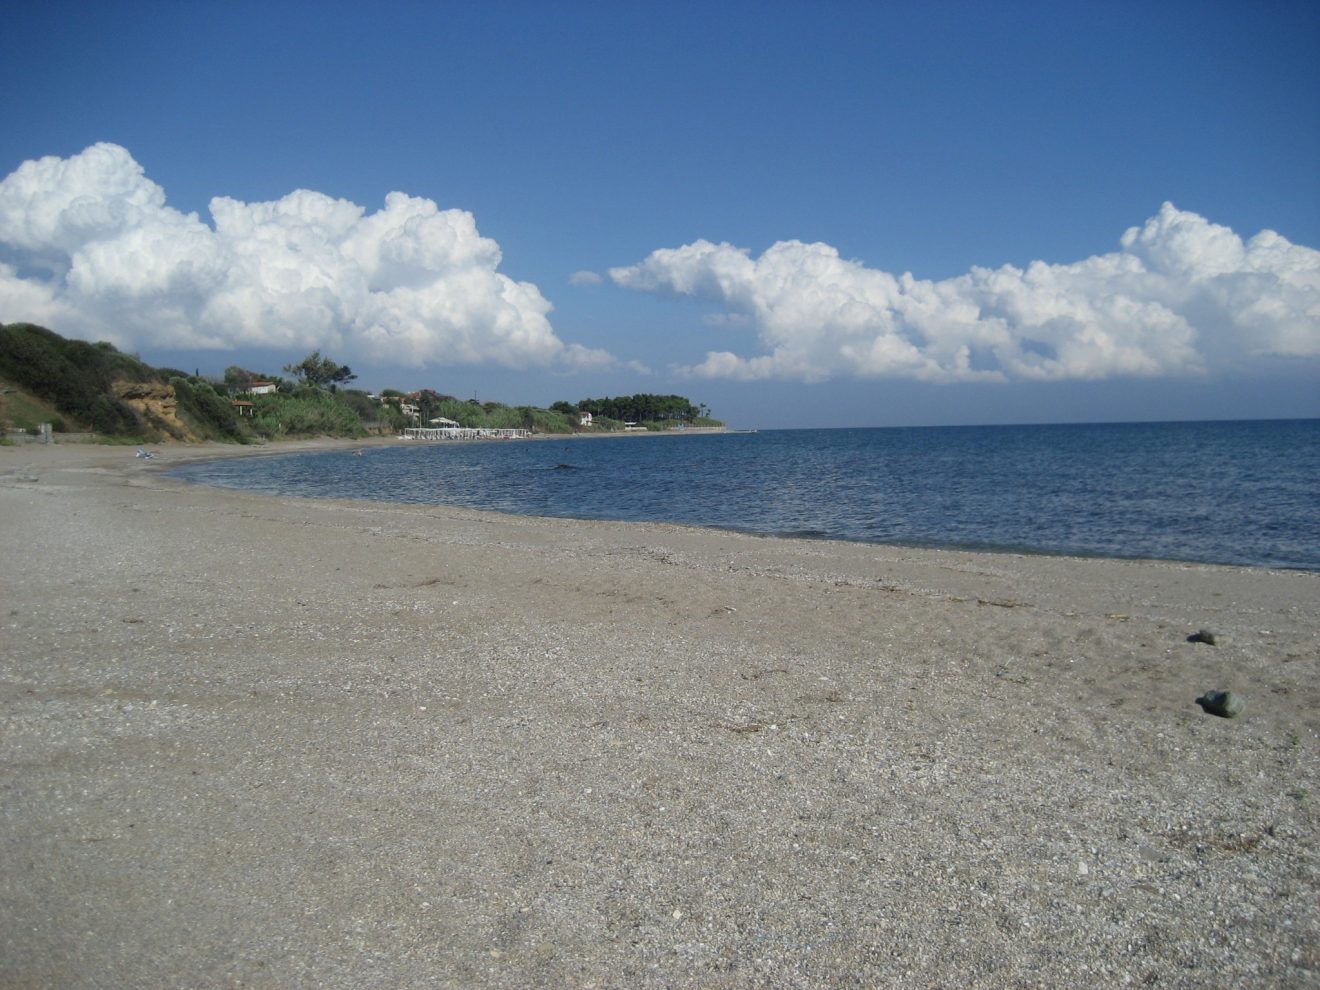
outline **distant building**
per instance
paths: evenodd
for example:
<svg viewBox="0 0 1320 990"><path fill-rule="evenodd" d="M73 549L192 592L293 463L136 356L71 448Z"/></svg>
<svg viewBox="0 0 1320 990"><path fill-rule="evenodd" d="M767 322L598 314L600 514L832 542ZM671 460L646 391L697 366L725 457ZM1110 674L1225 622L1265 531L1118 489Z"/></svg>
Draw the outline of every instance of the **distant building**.
<svg viewBox="0 0 1320 990"><path fill-rule="evenodd" d="M268 394L272 394L277 391L277 387L274 383L266 381L254 381L248 384L246 391L250 394L257 395Z"/></svg>
<svg viewBox="0 0 1320 990"><path fill-rule="evenodd" d="M383 396L381 400L382 404L393 404L404 416L415 420L419 414L419 407L416 403L408 401L406 397L395 395Z"/></svg>
<svg viewBox="0 0 1320 990"><path fill-rule="evenodd" d="M584 427L593 425L593 417L591 413L587 411L580 411L579 416L579 426Z"/></svg>
<svg viewBox="0 0 1320 990"><path fill-rule="evenodd" d="M244 416L250 417L254 415L254 403L243 400L232 400L231 404L234 408L237 415L241 417Z"/></svg>

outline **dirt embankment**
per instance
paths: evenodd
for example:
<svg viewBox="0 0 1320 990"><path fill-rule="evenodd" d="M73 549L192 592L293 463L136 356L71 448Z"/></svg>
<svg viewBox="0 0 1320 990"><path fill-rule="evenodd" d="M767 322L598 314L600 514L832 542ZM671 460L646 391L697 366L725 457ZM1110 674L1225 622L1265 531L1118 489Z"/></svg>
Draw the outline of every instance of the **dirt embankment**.
<svg viewBox="0 0 1320 990"><path fill-rule="evenodd" d="M203 440L178 417L177 398L174 387L166 384L118 381L113 386L115 395L135 410L145 422L165 432L173 439L191 443Z"/></svg>

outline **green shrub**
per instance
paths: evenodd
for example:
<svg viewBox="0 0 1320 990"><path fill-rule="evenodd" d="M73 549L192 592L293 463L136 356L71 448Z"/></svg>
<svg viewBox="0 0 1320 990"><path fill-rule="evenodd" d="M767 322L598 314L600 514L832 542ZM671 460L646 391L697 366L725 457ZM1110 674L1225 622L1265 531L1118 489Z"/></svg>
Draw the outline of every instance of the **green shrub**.
<svg viewBox="0 0 1320 990"><path fill-rule="evenodd" d="M174 390L179 418L196 434L204 439L228 441L245 441L246 434L228 397L220 395L211 384L203 380L174 377L169 381Z"/></svg>
<svg viewBox="0 0 1320 990"><path fill-rule="evenodd" d="M289 396L279 393L254 398L253 429L261 435L272 439L286 437L310 437L326 435L353 437L363 437L367 435L359 417L351 408L334 400L330 394L313 388L300 389L297 395Z"/></svg>
<svg viewBox="0 0 1320 990"><path fill-rule="evenodd" d="M373 421L382 417L382 412L379 404L368 395L365 391L353 389L341 389L332 393L334 400L352 410L361 421Z"/></svg>
<svg viewBox="0 0 1320 990"><path fill-rule="evenodd" d="M523 427L537 433L556 434L569 434L575 431L577 420L576 413L569 417L561 412L532 407L519 407Z"/></svg>
<svg viewBox="0 0 1320 990"><path fill-rule="evenodd" d="M88 422L94 431L109 436L141 436L144 432L143 426L132 408L122 401L106 394L102 394L93 398L88 411Z"/></svg>

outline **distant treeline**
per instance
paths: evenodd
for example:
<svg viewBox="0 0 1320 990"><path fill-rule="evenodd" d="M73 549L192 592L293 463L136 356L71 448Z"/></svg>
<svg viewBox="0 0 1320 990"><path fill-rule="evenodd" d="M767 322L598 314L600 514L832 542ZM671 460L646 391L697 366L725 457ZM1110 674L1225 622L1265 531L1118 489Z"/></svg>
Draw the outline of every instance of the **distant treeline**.
<svg viewBox="0 0 1320 990"><path fill-rule="evenodd" d="M558 402L551 406L552 410L567 412L577 410L590 413L595 418L603 418L619 421L641 423L647 422L662 423L676 421L690 422L706 418L710 412L703 406L694 404L685 397L677 395L641 394L598 399L590 398L581 400L577 403Z"/></svg>

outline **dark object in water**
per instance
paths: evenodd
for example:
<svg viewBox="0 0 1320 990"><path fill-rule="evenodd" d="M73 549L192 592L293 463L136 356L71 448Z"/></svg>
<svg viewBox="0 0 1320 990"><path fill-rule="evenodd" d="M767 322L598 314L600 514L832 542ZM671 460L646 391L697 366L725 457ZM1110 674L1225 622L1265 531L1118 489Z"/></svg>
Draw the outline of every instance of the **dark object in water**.
<svg viewBox="0 0 1320 990"><path fill-rule="evenodd" d="M1230 691L1210 691L1196 701L1206 713L1226 718L1235 718L1242 712L1245 706L1242 698Z"/></svg>
<svg viewBox="0 0 1320 990"><path fill-rule="evenodd" d="M557 471L562 470L576 470L580 469L573 465L561 462L555 465L553 469Z"/></svg>

